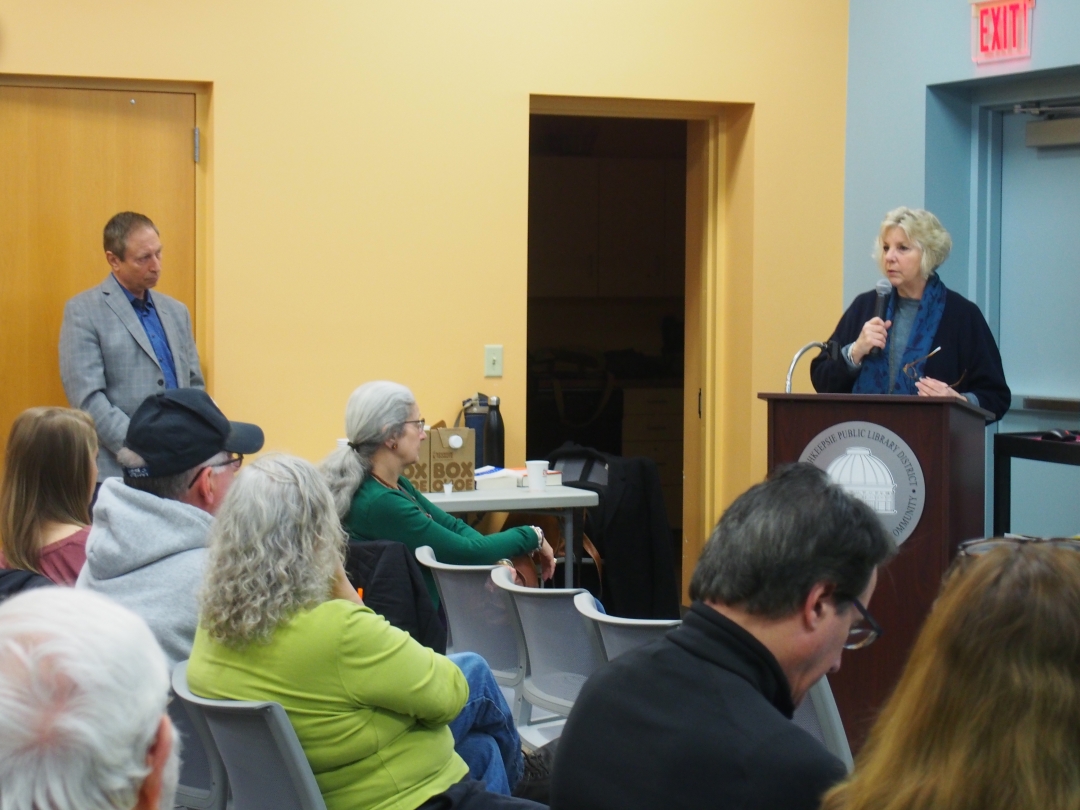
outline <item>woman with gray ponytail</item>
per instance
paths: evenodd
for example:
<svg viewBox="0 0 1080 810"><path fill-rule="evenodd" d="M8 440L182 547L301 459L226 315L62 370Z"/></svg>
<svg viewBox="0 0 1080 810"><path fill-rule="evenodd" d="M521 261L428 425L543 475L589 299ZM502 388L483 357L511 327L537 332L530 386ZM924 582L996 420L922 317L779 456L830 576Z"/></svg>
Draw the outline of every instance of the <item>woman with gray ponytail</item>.
<svg viewBox="0 0 1080 810"><path fill-rule="evenodd" d="M555 564L553 552L539 527L523 526L485 536L430 503L403 475L405 468L418 460L420 444L425 441L424 422L412 392L403 385L387 381L373 381L360 386L350 396L346 410L347 446L335 450L320 467L329 485L340 520L353 541L387 539L401 542L413 550L424 545L431 546L438 561L454 564L492 564L517 555L532 554L538 555L544 579L551 579ZM432 574L425 568L423 574L434 605L440 605Z"/></svg>

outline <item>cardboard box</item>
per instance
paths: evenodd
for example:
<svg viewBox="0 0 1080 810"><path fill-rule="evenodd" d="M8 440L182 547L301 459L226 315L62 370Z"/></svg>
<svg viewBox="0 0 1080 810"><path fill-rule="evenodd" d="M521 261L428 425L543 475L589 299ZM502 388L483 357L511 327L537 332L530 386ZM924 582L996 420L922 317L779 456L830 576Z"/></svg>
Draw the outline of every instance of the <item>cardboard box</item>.
<svg viewBox="0 0 1080 810"><path fill-rule="evenodd" d="M457 428L433 427L430 431L428 441L423 443L421 450L422 457L424 453L423 445L428 446L429 468L430 473L429 486L431 492L441 492L445 482L452 482L454 491L474 490L475 486L474 480L475 466L475 431L470 428Z"/></svg>
<svg viewBox="0 0 1080 810"><path fill-rule="evenodd" d="M421 492L431 492L430 461L430 451L431 441L423 441L420 446L418 462L408 465L403 474L416 489Z"/></svg>

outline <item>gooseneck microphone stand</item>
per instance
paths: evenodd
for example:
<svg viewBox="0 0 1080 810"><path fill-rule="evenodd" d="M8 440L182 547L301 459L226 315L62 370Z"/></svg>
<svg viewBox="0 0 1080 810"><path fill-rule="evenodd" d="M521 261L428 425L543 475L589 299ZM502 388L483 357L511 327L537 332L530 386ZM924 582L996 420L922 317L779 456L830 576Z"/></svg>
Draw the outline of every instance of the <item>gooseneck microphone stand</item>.
<svg viewBox="0 0 1080 810"><path fill-rule="evenodd" d="M826 343L814 341L805 345L797 352L792 360L787 373L785 389L785 393L791 393L792 376L799 360L805 353L813 349L821 349L825 350L829 353L830 359L836 361L840 359L840 344L836 341L830 341Z"/></svg>

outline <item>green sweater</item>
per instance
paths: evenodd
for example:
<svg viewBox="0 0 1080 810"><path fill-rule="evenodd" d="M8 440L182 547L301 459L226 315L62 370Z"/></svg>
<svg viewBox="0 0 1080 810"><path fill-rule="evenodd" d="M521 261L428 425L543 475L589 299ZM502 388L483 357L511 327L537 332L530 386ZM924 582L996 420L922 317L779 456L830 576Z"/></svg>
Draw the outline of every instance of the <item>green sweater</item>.
<svg viewBox="0 0 1080 810"><path fill-rule="evenodd" d="M278 702L284 707L312 768L328 810L412 810L467 776L469 768L455 752L453 736L447 725L468 701L468 685L462 672L452 661L421 645L369 609L344 600L332 600L299 614L279 627L268 644L250 644L238 650L212 641L203 626L197 630L188 668L188 683L194 693L208 698Z"/></svg>
<svg viewBox="0 0 1080 810"><path fill-rule="evenodd" d="M392 490L368 475L357 491L343 523L351 539L360 541L382 539L402 542L413 551L422 546L431 546L437 560L448 564L465 565L493 564L500 559L529 553L537 549L537 535L531 527L521 526L490 535L483 535L459 519L452 517L430 502L404 477L399 478L400 490ZM423 574L434 605L439 606L438 593L430 571L423 567Z"/></svg>

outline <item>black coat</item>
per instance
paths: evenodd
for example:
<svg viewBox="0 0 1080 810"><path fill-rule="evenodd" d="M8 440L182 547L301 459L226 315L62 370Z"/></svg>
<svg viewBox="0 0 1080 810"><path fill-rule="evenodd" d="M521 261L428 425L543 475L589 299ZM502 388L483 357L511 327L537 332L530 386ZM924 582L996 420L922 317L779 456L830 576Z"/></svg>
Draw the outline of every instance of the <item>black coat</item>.
<svg viewBox="0 0 1080 810"><path fill-rule="evenodd" d="M363 587L363 602L394 626L407 632L417 641L441 654L446 654L447 634L443 622L432 603L420 568L411 551L403 543L386 540L349 542L345 573L354 587Z"/></svg>
<svg viewBox="0 0 1080 810"><path fill-rule="evenodd" d="M700 810L707 808L749 810L817 810L823 792L846 775L844 765L791 720L793 706L788 683L774 656L750 634L703 603L695 603L681 626L669 631L664 639L623 655L593 674L580 693L559 741L552 781L552 810Z"/></svg>
<svg viewBox="0 0 1080 810"><path fill-rule="evenodd" d="M924 375L949 384L961 379L956 391L976 394L980 408L992 412L998 420L1007 412L1011 403L1011 393L1004 376L1000 354L990 330L978 307L957 293L946 289L945 308L931 348L941 347L941 351L926 361ZM852 372L843 358L833 362L824 351L811 364L811 377L816 391L820 393L851 393L859 372ZM873 317L876 293L872 291L859 295L844 314L830 339L844 346L855 341L865 323Z"/></svg>
<svg viewBox="0 0 1080 810"><path fill-rule="evenodd" d="M0 569L0 602L24 590L40 587L50 586L54 584L51 580L41 575L28 571L16 569Z"/></svg>
<svg viewBox="0 0 1080 810"><path fill-rule="evenodd" d="M633 618L679 618L679 595L675 572L676 560L656 462L648 458L615 456L569 443L555 451L549 459L586 458L607 468L607 482L602 484L587 480L563 480L567 485L597 492L600 498L598 506L588 508L585 529L603 559L604 575L602 601L608 613L615 616Z"/></svg>

